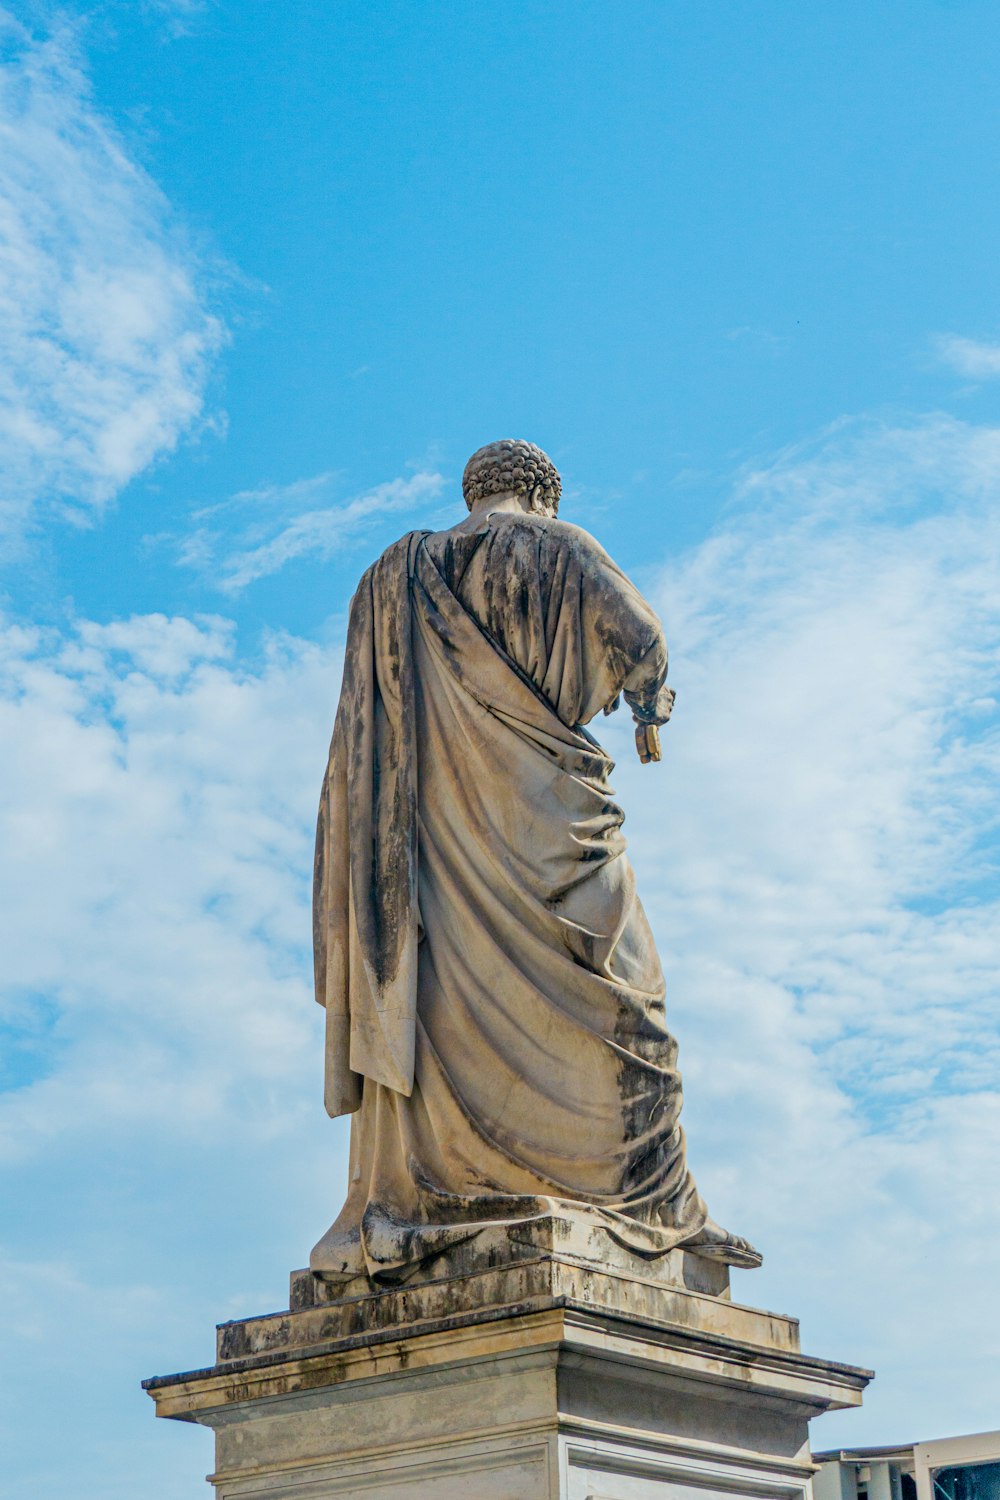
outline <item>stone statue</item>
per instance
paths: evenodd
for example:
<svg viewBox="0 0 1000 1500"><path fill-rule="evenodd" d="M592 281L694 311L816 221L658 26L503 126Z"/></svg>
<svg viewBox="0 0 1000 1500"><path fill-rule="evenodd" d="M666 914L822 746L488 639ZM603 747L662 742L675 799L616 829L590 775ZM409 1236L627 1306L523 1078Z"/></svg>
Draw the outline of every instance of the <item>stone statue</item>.
<svg viewBox="0 0 1000 1500"><path fill-rule="evenodd" d="M635 717L640 758L658 759L657 727L669 719L673 702L662 630L653 611L591 535L557 518L561 482L551 460L531 443L505 439L474 453L462 478L469 517L444 532L412 532L390 547L363 576L352 603L342 690L318 819L314 904L316 996L326 1010L326 1105L331 1116L353 1111L348 1195L340 1216L312 1252L311 1270L332 1283L364 1276L387 1283L483 1231L568 1209L598 1221L619 1244L654 1259L681 1245L734 1266L760 1265L759 1253L710 1219L686 1163L676 1043L664 1024L664 978L621 834L623 815L608 784L613 763L584 726L625 699Z"/></svg>
<svg viewBox="0 0 1000 1500"><path fill-rule="evenodd" d="M352 603L343 684L320 806L314 900L317 997L327 1013L327 1108L352 1115L349 1187L342 1213L289 1283L289 1309L219 1325L214 1365L145 1382L160 1414L214 1428L217 1494L412 1500L568 1500L598 1493L675 1500L679 1493L745 1500L748 1493L808 1500L812 1470L807 1421L826 1410L858 1405L871 1373L801 1353L796 1320L730 1300L730 1266L759 1266L760 1254L709 1218L686 1164L675 1043L665 1025L663 976L626 854L608 757L584 726L624 698L635 718L639 758L651 763L673 704L662 631L652 610L590 535L556 518L561 482L548 457L532 444L503 440L475 453L462 480L470 516L449 530L405 535L364 574Z"/></svg>

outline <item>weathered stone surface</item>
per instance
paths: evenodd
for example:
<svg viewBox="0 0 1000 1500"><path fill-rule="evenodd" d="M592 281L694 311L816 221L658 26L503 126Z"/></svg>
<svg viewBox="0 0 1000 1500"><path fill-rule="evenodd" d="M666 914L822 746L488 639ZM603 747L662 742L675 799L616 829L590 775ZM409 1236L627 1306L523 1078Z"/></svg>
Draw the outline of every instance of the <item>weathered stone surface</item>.
<svg viewBox="0 0 1000 1500"><path fill-rule="evenodd" d="M585 725L625 700L637 722L640 759L658 759L657 726L669 720L675 695L666 685L667 649L657 615L594 538L556 515L561 480L550 460L535 445L505 439L472 456L462 483L470 515L447 530L410 532L366 571L352 601L342 690L319 811L314 892L316 998L326 1009L327 1108L354 1114L347 1202L311 1253L310 1268L344 1284L362 1275L406 1281L413 1266L476 1234L581 1203L638 1252L666 1254L684 1244L745 1267L761 1261L752 1247L711 1220L686 1163L676 1043L667 1025L664 977L627 856L610 778L612 762Z"/></svg>
<svg viewBox="0 0 1000 1500"><path fill-rule="evenodd" d="M806 1422L822 1410L859 1403L869 1373L800 1354L796 1321L662 1280L644 1279L622 1265L605 1272L558 1246L573 1243L572 1226L539 1225L536 1242L523 1257L460 1275L426 1276L411 1285L221 1326L216 1365L146 1383L160 1414L212 1426L217 1436L216 1486L225 1500L255 1496L409 1500L429 1495L481 1500L655 1500L688 1490L803 1500L810 1467Z"/></svg>
<svg viewBox="0 0 1000 1500"><path fill-rule="evenodd" d="M435 1258L411 1263L404 1278L392 1278L395 1283L409 1287L456 1278L472 1278L502 1266L548 1256L613 1276L624 1276L658 1285L680 1287L715 1297L730 1297L730 1271L726 1263L678 1248L664 1254L642 1255L632 1246L620 1244L600 1217L590 1215L585 1206L567 1206L558 1213L552 1212L506 1224L494 1224L450 1245ZM290 1308L295 1309L370 1296L374 1286L366 1274L348 1282L305 1270L291 1273Z"/></svg>
<svg viewBox="0 0 1000 1500"><path fill-rule="evenodd" d="M791 1353L799 1349L797 1320L735 1304L730 1300L618 1272L614 1274L557 1256L539 1255L504 1266L484 1267L472 1274L425 1281L326 1304L220 1325L216 1357L220 1364L280 1350L301 1349L359 1336L372 1341L382 1333L396 1337L400 1328L415 1331L427 1325L458 1324L497 1316L511 1308L519 1313L564 1302L649 1323L685 1328Z"/></svg>

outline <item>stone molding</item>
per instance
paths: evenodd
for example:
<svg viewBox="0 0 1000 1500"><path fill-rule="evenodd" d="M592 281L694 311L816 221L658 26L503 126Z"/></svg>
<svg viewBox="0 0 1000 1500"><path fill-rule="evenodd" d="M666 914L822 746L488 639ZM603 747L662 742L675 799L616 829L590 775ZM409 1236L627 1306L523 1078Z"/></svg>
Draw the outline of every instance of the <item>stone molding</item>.
<svg viewBox="0 0 1000 1500"><path fill-rule="evenodd" d="M797 1321L679 1285L683 1265L602 1269L535 1246L530 1256L453 1275L440 1266L438 1278L328 1302L329 1289L292 1276L299 1303L295 1310L220 1325L214 1366L144 1382L161 1415L206 1425L216 1431L217 1463L212 1479L222 1500L411 1500L432 1494L440 1500L660 1500L696 1489L700 1494L806 1500L811 1465L806 1422L826 1410L858 1405L871 1372L800 1353Z"/></svg>

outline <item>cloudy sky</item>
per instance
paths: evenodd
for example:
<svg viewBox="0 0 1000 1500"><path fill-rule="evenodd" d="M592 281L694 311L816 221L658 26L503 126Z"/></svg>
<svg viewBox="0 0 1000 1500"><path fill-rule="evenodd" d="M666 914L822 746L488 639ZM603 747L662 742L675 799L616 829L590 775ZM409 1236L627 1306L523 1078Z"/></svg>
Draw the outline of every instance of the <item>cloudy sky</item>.
<svg viewBox="0 0 1000 1500"><path fill-rule="evenodd" d="M182 1500L212 1466L207 1433L155 1420L139 1379L210 1362L215 1321L283 1306L287 1277L334 1215L343 1191L345 1130L322 1115L319 1014L310 998L308 896L313 814L336 700L345 609L359 571L400 532L458 518L463 460L484 440L522 434L546 446L565 474L564 514L594 530L659 605L670 638L678 703L661 766L639 767L625 722L604 724L643 893L669 973L671 1021L681 1040L692 1160L716 1216L764 1248L766 1268L735 1278L738 1298L801 1316L805 1349L878 1370L864 1409L818 1422L817 1447L898 1442L1000 1426L998 907L1000 583L1000 104L995 79L1000 13L992 0L638 1L518 0L487 10L469 0L151 0L0 8L0 1200L6 1387L0 1406L4 1497Z"/></svg>

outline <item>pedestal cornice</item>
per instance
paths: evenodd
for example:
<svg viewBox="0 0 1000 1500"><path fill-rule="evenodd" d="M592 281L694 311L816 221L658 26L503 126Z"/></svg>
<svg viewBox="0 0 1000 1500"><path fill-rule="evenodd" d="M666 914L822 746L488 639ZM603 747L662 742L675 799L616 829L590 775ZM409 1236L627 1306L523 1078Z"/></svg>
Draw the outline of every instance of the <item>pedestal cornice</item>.
<svg viewBox="0 0 1000 1500"><path fill-rule="evenodd" d="M216 1433L216 1484L220 1500L390 1500L580 1500L671 1500L693 1487L704 1496L807 1500L811 1465L806 1423L826 1410L858 1405L871 1372L800 1353L797 1320L731 1302L727 1278L715 1296L697 1288L720 1282L716 1272L680 1256L658 1271L621 1255L602 1266L538 1245L518 1248L519 1258L504 1264L466 1262L391 1290L355 1286L355 1296L342 1296L307 1273L294 1273L290 1310L219 1326L215 1365L144 1382L159 1415L210 1426Z"/></svg>

